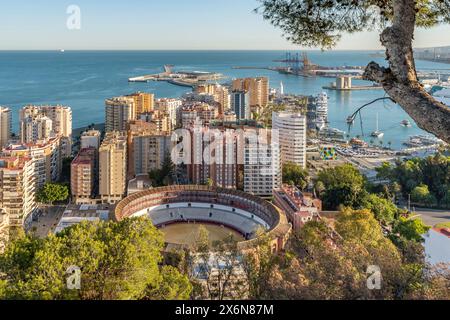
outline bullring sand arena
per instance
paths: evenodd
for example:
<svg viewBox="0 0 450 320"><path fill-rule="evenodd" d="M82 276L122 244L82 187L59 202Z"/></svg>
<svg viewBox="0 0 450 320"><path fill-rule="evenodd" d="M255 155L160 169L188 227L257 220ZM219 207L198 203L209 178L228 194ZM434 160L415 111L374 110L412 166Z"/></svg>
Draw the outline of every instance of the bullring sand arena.
<svg viewBox="0 0 450 320"><path fill-rule="evenodd" d="M274 250L281 249L290 230L290 226L287 222L285 215L277 208L268 202L252 195L240 191L195 185L181 186L177 185L147 190L131 195L120 202L115 209L115 217L117 221L127 218L146 216L152 220L153 224L163 232L167 244L186 246L192 245L197 238L199 229L202 225L208 231L211 242L224 239L231 234L237 242L241 249L251 248L257 242L257 230L264 230L273 243Z"/></svg>

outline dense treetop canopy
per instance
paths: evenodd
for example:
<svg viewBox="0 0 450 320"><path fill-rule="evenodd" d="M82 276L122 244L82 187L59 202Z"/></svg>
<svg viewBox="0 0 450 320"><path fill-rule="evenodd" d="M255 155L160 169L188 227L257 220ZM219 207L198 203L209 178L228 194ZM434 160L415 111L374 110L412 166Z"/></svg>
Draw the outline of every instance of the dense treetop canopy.
<svg viewBox="0 0 450 320"><path fill-rule="evenodd" d="M350 33L384 28L390 24L393 18L393 0L260 0L262 5L255 11L261 12L264 18L283 30L287 39L296 44L312 47L330 48L336 45L343 32ZM443 23L450 23L450 0L418 0L416 6L417 10L416 25L420 27L431 27Z"/></svg>

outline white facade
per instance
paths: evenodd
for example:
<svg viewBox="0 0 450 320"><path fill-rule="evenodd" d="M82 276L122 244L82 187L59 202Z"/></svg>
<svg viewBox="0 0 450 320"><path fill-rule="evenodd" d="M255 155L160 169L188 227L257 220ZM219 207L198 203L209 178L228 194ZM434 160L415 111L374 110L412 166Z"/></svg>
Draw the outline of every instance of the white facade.
<svg viewBox="0 0 450 320"><path fill-rule="evenodd" d="M257 130L246 130L245 134L244 155L244 191L251 194L263 197L271 197L274 189L278 189L281 185L282 181L282 177L280 157L280 149L278 143L278 138L276 134L272 134L271 130L263 129Z"/></svg>
<svg viewBox="0 0 450 320"><path fill-rule="evenodd" d="M157 99L155 105L155 109L164 112L168 114L171 121L172 128L175 128L180 121L181 123L180 112L183 103L182 100L178 99L169 99L163 98L165 99Z"/></svg>
<svg viewBox="0 0 450 320"><path fill-rule="evenodd" d="M274 130L278 130L281 155L281 161L284 165L289 162L297 164L304 168L306 167L306 117L294 112L274 112L272 115L272 126Z"/></svg>
<svg viewBox="0 0 450 320"><path fill-rule="evenodd" d="M83 133L82 134L80 140L80 149L84 149L92 147L98 150L100 146L100 141L101 135L100 131L96 130L90 130Z"/></svg>

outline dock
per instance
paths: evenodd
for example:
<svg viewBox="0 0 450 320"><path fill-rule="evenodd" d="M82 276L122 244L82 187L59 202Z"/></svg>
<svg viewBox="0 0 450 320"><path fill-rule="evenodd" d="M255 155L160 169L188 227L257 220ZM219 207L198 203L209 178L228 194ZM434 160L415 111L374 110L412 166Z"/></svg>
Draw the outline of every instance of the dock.
<svg viewBox="0 0 450 320"><path fill-rule="evenodd" d="M156 74L145 75L136 77L129 78L127 82L139 82L164 81L174 85L182 86L187 87L195 87L202 83L216 81L224 78L222 74L209 72L197 71L186 71L174 72L172 68L175 67L172 65L164 65L164 72Z"/></svg>

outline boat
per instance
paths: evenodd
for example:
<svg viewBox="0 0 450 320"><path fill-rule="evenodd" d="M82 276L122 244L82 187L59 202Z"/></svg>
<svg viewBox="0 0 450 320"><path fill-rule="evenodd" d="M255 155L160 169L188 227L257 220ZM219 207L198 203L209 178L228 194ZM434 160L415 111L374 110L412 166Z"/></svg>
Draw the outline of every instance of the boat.
<svg viewBox="0 0 450 320"><path fill-rule="evenodd" d="M383 132L379 130L379 125L378 114L377 112L376 123L376 131L375 131L371 133L371 136L377 138L381 138L385 135L384 134Z"/></svg>
<svg viewBox="0 0 450 320"><path fill-rule="evenodd" d="M330 138L339 139L343 140L346 132L338 129L325 126L319 131L319 135L322 137Z"/></svg>
<svg viewBox="0 0 450 320"><path fill-rule="evenodd" d="M61 49L60 52L63 53L66 51L63 49Z"/></svg>
<svg viewBox="0 0 450 320"><path fill-rule="evenodd" d="M410 121L408 120L403 120L402 122L401 120L401 125L405 127L410 127L412 126Z"/></svg>

